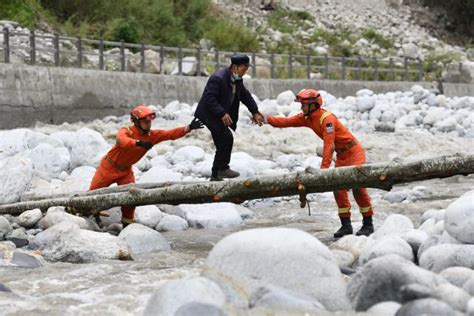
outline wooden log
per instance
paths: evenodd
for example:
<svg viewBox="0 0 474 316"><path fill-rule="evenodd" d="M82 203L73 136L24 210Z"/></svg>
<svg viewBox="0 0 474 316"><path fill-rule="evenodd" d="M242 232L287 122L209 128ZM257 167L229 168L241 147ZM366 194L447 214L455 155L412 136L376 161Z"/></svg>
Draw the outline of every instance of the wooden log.
<svg viewBox="0 0 474 316"><path fill-rule="evenodd" d="M280 176L268 176L245 179L239 179L217 182L203 182L188 184L175 184L158 188L146 189L130 186L126 192L120 187L114 188L118 191L82 196L65 197L0 205L0 214L6 214L17 215L26 210L38 208L45 212L50 206L64 206L84 211L104 210L119 205L128 205L133 206L155 204L171 204L221 202L227 202L240 203L247 200L272 197L298 195L298 186L304 184L306 194L312 193L332 191L343 188L348 189L363 187L390 190L394 184L449 177L456 175L466 175L474 173L474 155L464 155L458 154L427 159L406 161L396 160L389 162L331 169L308 169L303 172L291 173Z"/></svg>

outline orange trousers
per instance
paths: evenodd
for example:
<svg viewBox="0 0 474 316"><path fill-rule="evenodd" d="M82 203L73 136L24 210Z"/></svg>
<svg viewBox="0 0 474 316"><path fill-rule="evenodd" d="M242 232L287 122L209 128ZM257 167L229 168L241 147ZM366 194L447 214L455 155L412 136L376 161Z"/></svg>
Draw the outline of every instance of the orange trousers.
<svg viewBox="0 0 474 316"><path fill-rule="evenodd" d="M366 162L365 152L361 146L357 145L345 152L337 156L335 167L362 165ZM373 216L373 211L371 201L366 188L352 189L354 198L359 207L360 213L364 216ZM346 218L351 216L351 205L349 199L348 190L344 189L333 192L338 208L338 214L340 218Z"/></svg>
<svg viewBox="0 0 474 316"><path fill-rule="evenodd" d="M109 162L102 158L100 165L96 171L91 183L89 190L92 190L110 186L111 184L116 183L119 185L127 184L131 183L135 183L135 179L134 174L131 168L126 170L119 170L113 167ZM122 221L130 223L134 220L134 215L135 207L129 206L121 206L122 216Z"/></svg>

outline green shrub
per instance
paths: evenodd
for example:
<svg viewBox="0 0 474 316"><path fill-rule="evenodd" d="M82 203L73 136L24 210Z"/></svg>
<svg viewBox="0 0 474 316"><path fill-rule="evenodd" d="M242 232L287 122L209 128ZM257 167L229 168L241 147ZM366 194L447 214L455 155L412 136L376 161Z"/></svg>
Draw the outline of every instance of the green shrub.
<svg viewBox="0 0 474 316"><path fill-rule="evenodd" d="M297 28L305 25L305 21L314 21L314 17L309 13L305 11L300 11L294 10L294 11L283 9L279 9L274 11L269 15L268 20L269 25L272 29L277 30L283 33L290 33L295 32Z"/></svg>
<svg viewBox="0 0 474 316"><path fill-rule="evenodd" d="M366 29L361 33L362 37L376 44L380 47L383 48L388 49L393 47L393 41L384 37L384 36L373 29Z"/></svg>
<svg viewBox="0 0 474 316"><path fill-rule="evenodd" d="M223 50L238 51L258 51L260 47L256 34L247 29L243 24L239 24L226 20L219 20L215 22L215 26L206 32L204 36L212 41L216 48Z"/></svg>
<svg viewBox="0 0 474 316"><path fill-rule="evenodd" d="M35 28L40 21L42 16L45 17L45 13L41 6L36 0L0 0L0 19L4 19L11 20L18 22L23 26L30 28Z"/></svg>
<svg viewBox="0 0 474 316"><path fill-rule="evenodd" d="M128 43L139 43L139 27L137 23L134 18L127 20L119 18L121 19L116 19L111 21L108 26L108 32L105 37L109 39L114 41L118 41L122 40Z"/></svg>

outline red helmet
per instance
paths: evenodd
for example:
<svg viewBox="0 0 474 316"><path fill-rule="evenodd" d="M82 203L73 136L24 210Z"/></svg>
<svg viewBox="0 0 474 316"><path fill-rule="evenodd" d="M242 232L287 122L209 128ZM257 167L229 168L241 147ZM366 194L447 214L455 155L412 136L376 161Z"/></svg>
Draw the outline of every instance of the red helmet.
<svg viewBox="0 0 474 316"><path fill-rule="evenodd" d="M298 102L311 105L312 104L316 104L318 108L319 107L322 106L322 98L319 92L313 89L303 89L296 95L295 102Z"/></svg>
<svg viewBox="0 0 474 316"><path fill-rule="evenodd" d="M142 104L137 104L135 108L132 109L131 114L131 119L133 122L137 122L141 120L153 120L156 116L155 112L147 106Z"/></svg>

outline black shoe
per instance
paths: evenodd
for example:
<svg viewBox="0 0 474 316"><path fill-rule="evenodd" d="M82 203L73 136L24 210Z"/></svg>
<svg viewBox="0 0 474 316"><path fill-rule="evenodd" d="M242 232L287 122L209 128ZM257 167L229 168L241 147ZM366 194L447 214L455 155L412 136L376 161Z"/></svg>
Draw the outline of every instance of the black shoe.
<svg viewBox="0 0 474 316"><path fill-rule="evenodd" d="M341 222L341 226L339 230L338 231L334 233L334 238L340 238L346 235L348 235L353 234L353 230L350 217L345 217L347 218L340 218Z"/></svg>
<svg viewBox="0 0 474 316"><path fill-rule="evenodd" d="M223 170L219 170L218 173L218 178L235 178L241 175L240 174L240 173L236 171L230 169L227 169Z"/></svg>
<svg viewBox="0 0 474 316"><path fill-rule="evenodd" d="M372 220L372 216L366 216L368 217L363 217L363 224L359 231L355 234L358 236L362 236L360 235L367 236L371 235L374 231L373 223Z"/></svg>
<svg viewBox="0 0 474 316"><path fill-rule="evenodd" d="M221 177L212 177L211 176L210 181L222 181L225 180Z"/></svg>

